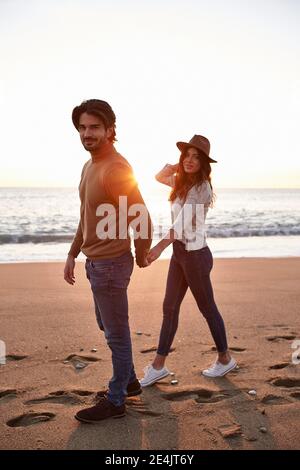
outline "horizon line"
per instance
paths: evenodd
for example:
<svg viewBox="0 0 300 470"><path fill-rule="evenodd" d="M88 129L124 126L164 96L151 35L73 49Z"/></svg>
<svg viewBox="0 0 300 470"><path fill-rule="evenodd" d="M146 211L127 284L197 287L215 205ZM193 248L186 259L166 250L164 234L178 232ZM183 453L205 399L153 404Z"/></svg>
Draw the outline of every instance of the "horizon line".
<svg viewBox="0 0 300 470"><path fill-rule="evenodd" d="M0 184L0 189L74 189L78 190L78 186L1 186ZM283 189L300 189L300 186L296 187L275 187L261 186L253 187L247 186L243 187L227 186L214 186L215 189L278 189L276 190ZM143 188L142 191L144 191Z"/></svg>

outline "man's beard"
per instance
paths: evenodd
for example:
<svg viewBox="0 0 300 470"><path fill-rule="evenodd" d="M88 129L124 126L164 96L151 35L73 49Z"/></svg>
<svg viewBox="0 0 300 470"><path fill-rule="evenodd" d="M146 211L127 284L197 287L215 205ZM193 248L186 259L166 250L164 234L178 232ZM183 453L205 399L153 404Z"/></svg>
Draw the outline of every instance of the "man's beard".
<svg viewBox="0 0 300 470"><path fill-rule="evenodd" d="M83 145L85 149L85 150L90 151L94 151L99 149L103 146L104 142L104 140L103 139L99 140L95 139L92 139L87 141L83 141Z"/></svg>
<svg viewBox="0 0 300 470"><path fill-rule="evenodd" d="M95 142L87 143L83 142L83 147L84 145L85 150L90 151L88 150L93 150L98 146L94 144L98 144Z"/></svg>

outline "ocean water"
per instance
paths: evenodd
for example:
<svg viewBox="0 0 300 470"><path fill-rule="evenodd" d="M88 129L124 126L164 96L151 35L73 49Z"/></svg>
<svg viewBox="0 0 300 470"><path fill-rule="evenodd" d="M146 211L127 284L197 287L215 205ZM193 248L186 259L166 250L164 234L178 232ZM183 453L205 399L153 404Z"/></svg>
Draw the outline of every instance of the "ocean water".
<svg viewBox="0 0 300 470"><path fill-rule="evenodd" d="M216 189L216 200L214 208L209 210L206 222L207 241L215 257L267 257L300 256L300 189ZM0 263L11 262L65 260L68 251L78 224L80 203L77 188L0 188ZM168 188L157 187L142 193L153 219L155 231L154 236L156 240L167 231L171 221L169 204L167 200ZM165 258L170 256L172 250L170 246L163 254ZM81 253L77 259L84 260L85 256Z"/></svg>

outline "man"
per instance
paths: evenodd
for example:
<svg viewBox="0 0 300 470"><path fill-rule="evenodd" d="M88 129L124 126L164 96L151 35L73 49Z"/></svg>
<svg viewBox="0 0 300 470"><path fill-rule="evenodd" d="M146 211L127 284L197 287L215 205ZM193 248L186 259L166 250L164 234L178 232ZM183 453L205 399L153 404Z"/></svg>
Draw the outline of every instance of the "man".
<svg viewBox="0 0 300 470"><path fill-rule="evenodd" d="M92 156L83 166L79 188L81 204L79 225L67 258L64 271L64 279L72 286L75 282L74 271L76 258L81 250L87 257L85 264L86 274L91 284L97 321L100 328L104 332L107 343L112 352L113 375L106 394L97 393L99 400L95 406L81 410L74 417L82 422L97 422L110 417L120 417L125 415L125 397L141 393L141 388L135 373L132 356L132 350L128 318L128 308L127 289L134 264L131 252L131 241L128 231L129 224L133 227L136 261L139 267L148 266L146 256L151 245L152 225L150 217L133 175L131 166L116 150L113 144L116 138L115 125L115 113L106 101L91 99L83 102L73 110L72 121L78 131L84 147ZM139 213L138 223L134 216Z"/></svg>

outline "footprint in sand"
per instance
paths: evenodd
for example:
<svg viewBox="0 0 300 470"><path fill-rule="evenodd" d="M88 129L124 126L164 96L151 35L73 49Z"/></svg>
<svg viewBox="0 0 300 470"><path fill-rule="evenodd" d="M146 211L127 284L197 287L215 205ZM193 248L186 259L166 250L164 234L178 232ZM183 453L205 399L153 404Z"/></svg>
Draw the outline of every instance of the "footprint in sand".
<svg viewBox="0 0 300 470"><path fill-rule="evenodd" d="M281 363L275 364L269 367L270 370L276 369L274 370L281 369L288 367L290 364L288 362L285 362Z"/></svg>
<svg viewBox="0 0 300 470"><path fill-rule="evenodd" d="M39 413L27 413L12 419L8 421L7 422L6 424L11 427L23 427L30 426L41 422L53 420L56 415L52 413L46 412L41 412Z"/></svg>
<svg viewBox="0 0 300 470"><path fill-rule="evenodd" d="M47 396L29 400L24 403L28 405L37 404L47 402L66 405L73 405L82 404L82 399L78 397L81 397L91 395L95 392L81 390L77 390L67 391L64 390L60 391L50 392Z"/></svg>
<svg viewBox="0 0 300 470"><path fill-rule="evenodd" d="M152 347L140 350L141 353L145 353L154 352L157 350L157 346L152 346ZM176 348L175 347L171 347L169 351L169 353L174 352Z"/></svg>
<svg viewBox="0 0 300 470"><path fill-rule="evenodd" d="M9 354L11 355L6 355L5 358L6 358L6 362L17 361L23 360L24 359L28 357L27 355L21 355L13 354Z"/></svg>
<svg viewBox="0 0 300 470"><path fill-rule="evenodd" d="M65 364L70 363L73 365L76 370L84 369L86 367L92 362L96 362L101 361L101 359L94 356L86 356L74 354L71 354L63 361Z"/></svg>
<svg viewBox="0 0 300 470"><path fill-rule="evenodd" d="M76 394L74 395L78 395L84 397L92 395L96 392L93 391L85 390L78 389L74 389L76 390L72 390L69 392Z"/></svg>
<svg viewBox="0 0 300 470"><path fill-rule="evenodd" d="M238 347L230 347L229 350L231 351L238 352L242 352L246 351L246 348ZM211 349L211 350L216 351L217 351L216 345L215 347L214 345Z"/></svg>
<svg viewBox="0 0 300 470"><path fill-rule="evenodd" d="M127 398L126 401L127 412L129 415L137 413L143 415L150 417L158 417L162 415L162 413L151 411L145 403L141 402L139 398L135 398L131 397L132 398Z"/></svg>
<svg viewBox="0 0 300 470"><path fill-rule="evenodd" d="M271 379L270 381L274 386L281 387L291 388L296 387L300 387L300 379L296 378L292 378L286 377L288 378L279 378Z"/></svg>
<svg viewBox="0 0 300 470"><path fill-rule="evenodd" d="M180 401L184 400L193 399L198 403L215 403L225 399L228 399L240 393L239 391L223 391L225 390L218 391L202 388L196 388L189 387L181 389L174 392L164 393L162 396L164 399L172 401Z"/></svg>
<svg viewBox="0 0 300 470"><path fill-rule="evenodd" d="M266 339L273 342L280 341L281 339L286 340L292 340L296 338L296 336L294 335L276 335L274 336L267 336Z"/></svg>
<svg viewBox="0 0 300 470"><path fill-rule="evenodd" d="M255 325L256 328L264 329L269 330L276 328L281 328L283 330L287 330L291 327L285 324L274 324L272 325Z"/></svg>
<svg viewBox="0 0 300 470"><path fill-rule="evenodd" d="M283 404L288 402L288 400L287 400L283 397L271 394L267 394L269 395L265 395L261 400L261 401L263 404L274 405L278 405Z"/></svg>
<svg viewBox="0 0 300 470"><path fill-rule="evenodd" d="M296 387L296 388L300 387L300 379L294 378L278 378L274 379L271 379L269 382L278 387L284 387L289 389L292 388ZM300 398L300 391L291 391L293 392L289 393L289 397L299 400ZM286 402L288 401L283 398L274 396L275 395L266 395L268 396L264 398L268 401L268 397L271 397L270 401L272 405L272 397L274 397L274 401L278 398Z"/></svg>
<svg viewBox="0 0 300 470"><path fill-rule="evenodd" d="M9 389L5 390L0 390L0 404L5 403L10 400L13 399L17 398L17 395L18 393L16 389Z"/></svg>

